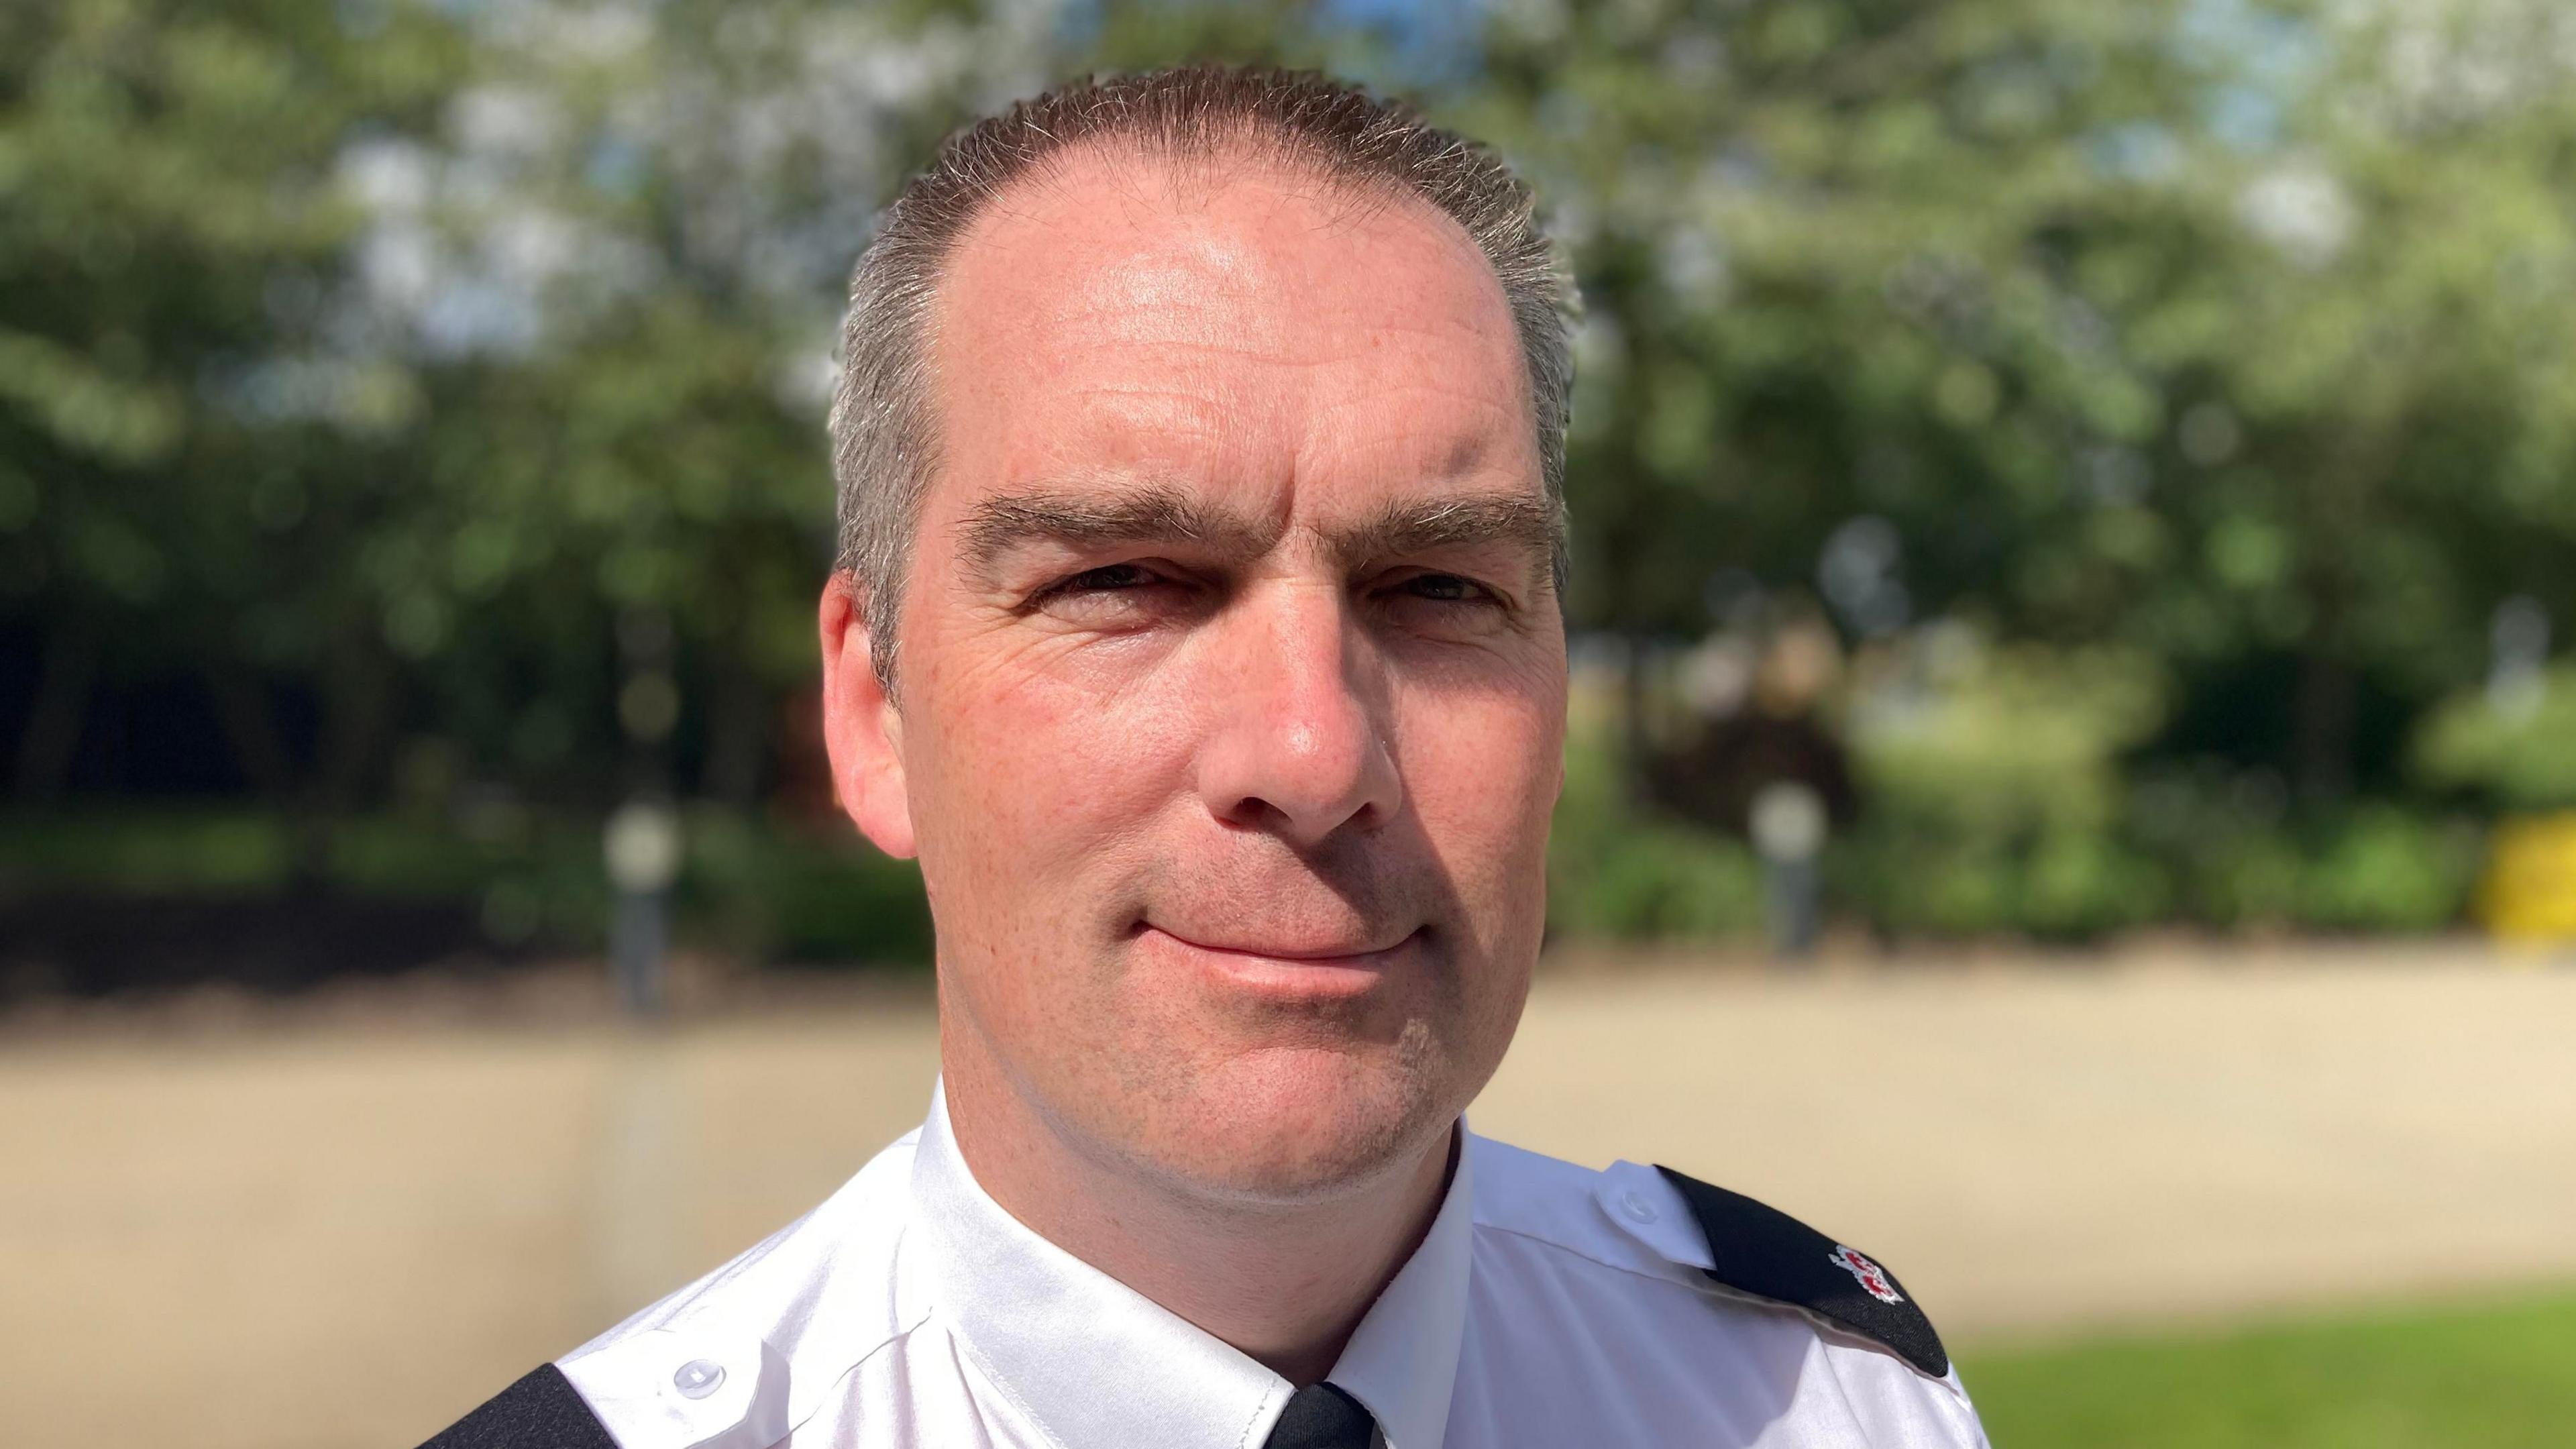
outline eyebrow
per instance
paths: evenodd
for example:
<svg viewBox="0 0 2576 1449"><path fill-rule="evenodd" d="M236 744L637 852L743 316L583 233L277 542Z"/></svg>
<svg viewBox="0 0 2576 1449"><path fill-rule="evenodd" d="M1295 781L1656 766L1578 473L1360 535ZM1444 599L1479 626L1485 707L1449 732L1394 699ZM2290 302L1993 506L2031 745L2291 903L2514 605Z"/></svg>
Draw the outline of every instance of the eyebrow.
<svg viewBox="0 0 2576 1449"><path fill-rule="evenodd" d="M1170 487L1155 485L1100 497L1041 490L989 499L977 504L961 525L963 555L969 572L989 581L998 562L1014 550L1036 543L1057 543L1080 549L1139 543L1185 544L1230 557L1254 557L1276 542L1279 526L1207 506Z"/></svg>
<svg viewBox="0 0 2576 1449"><path fill-rule="evenodd" d="M1500 544L1552 561L1562 536L1557 510L1538 497L1517 493L1490 493L1392 503L1362 525L1332 532L1332 551L1344 567L1438 549Z"/></svg>
<svg viewBox="0 0 2576 1449"><path fill-rule="evenodd" d="M990 584L1001 561L1014 551L1033 544L1054 543L1077 549L1139 544L1183 544L1233 561L1255 558L1276 544L1282 525L1213 506L1167 486L1151 485L1103 497L1040 489L986 500L975 506L960 526L963 558L970 573ZM1517 493L1487 493L1393 502L1358 524L1327 530L1328 553L1344 568L1431 550L1500 544L1552 563L1562 541L1559 512L1539 497Z"/></svg>

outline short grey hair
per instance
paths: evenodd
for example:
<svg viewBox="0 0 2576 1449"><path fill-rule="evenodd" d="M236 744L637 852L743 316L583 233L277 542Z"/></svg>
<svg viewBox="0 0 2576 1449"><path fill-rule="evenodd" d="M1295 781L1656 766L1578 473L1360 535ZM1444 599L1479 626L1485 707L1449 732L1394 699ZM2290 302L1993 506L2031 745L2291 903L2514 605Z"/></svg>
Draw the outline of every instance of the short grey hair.
<svg viewBox="0 0 2576 1449"><path fill-rule="evenodd" d="M938 464L939 447L927 352L936 288L951 250L994 197L1048 159L1086 143L1125 144L1157 159L1200 159L1241 151L1268 155L1346 187L1419 197L1458 222L1492 267L1509 305L1523 353L1547 503L1558 520L1554 565L1560 596L1568 567L1563 521L1564 440L1571 382L1568 333L1574 305L1572 284L1558 251L1537 225L1532 194L1490 149L1428 124L1409 108L1313 72L1197 65L1126 76L1096 77L1059 87L953 133L888 208L853 272L841 339L842 366L829 417L837 490L836 569L859 582L876 676L891 690L896 668L895 631L922 499Z"/></svg>

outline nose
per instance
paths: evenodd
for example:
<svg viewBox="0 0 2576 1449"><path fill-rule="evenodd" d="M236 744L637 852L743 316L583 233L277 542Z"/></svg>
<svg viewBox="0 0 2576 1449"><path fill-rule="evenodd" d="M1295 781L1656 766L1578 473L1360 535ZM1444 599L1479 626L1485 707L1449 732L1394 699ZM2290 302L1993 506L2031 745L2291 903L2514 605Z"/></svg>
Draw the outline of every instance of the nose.
<svg viewBox="0 0 2576 1449"><path fill-rule="evenodd" d="M1198 787L1211 812L1230 825L1273 832L1297 847L1312 847L1342 829L1371 830L1391 819L1403 801L1381 681L1366 642L1338 590L1318 584L1283 584L1240 602L1223 648L1229 667L1213 672L1220 693L1198 761Z"/></svg>

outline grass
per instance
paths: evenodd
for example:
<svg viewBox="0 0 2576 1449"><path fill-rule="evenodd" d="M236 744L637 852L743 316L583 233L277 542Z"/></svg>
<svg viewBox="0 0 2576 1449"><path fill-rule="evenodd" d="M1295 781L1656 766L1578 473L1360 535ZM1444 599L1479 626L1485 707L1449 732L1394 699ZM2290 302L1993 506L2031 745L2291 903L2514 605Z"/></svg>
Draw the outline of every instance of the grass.
<svg viewBox="0 0 2576 1449"><path fill-rule="evenodd" d="M2006 1348L1964 1355L1961 1371L1997 1449L2143 1449L2143 1445L2198 1449L2412 1449L2433 1445L2512 1449L2576 1446L2576 1292L2539 1298L2254 1325L2212 1331L2103 1339L2043 1348Z"/></svg>

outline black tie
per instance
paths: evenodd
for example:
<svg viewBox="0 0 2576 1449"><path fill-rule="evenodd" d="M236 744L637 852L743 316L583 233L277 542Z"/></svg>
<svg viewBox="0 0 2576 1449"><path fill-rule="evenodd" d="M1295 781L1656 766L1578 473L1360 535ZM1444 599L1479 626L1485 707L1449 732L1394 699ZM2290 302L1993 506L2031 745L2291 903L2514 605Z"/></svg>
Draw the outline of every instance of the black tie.
<svg viewBox="0 0 2576 1449"><path fill-rule="evenodd" d="M1346 1392L1328 1382L1297 1389L1265 1442L1265 1449L1369 1449L1374 1442L1375 1423L1370 1413Z"/></svg>

